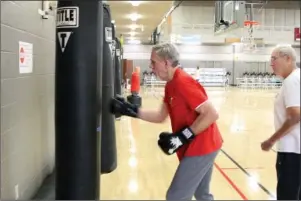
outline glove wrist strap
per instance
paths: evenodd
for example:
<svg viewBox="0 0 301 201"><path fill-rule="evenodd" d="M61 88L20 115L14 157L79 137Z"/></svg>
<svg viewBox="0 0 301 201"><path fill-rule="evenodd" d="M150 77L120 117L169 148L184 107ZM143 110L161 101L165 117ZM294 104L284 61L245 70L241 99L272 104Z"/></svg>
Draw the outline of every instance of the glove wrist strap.
<svg viewBox="0 0 301 201"><path fill-rule="evenodd" d="M190 141L193 139L194 139L195 135L192 130L188 127L184 128L181 132L181 136L182 135L184 139L185 137L185 140Z"/></svg>

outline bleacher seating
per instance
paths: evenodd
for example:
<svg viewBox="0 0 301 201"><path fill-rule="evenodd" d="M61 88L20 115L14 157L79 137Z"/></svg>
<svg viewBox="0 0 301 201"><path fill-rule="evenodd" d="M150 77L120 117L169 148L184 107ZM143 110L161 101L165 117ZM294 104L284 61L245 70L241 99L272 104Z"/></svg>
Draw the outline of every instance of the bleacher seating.
<svg viewBox="0 0 301 201"><path fill-rule="evenodd" d="M274 73L262 72L257 73L255 72L244 72L243 75L243 77L237 78L237 86L244 89L268 89L279 88L282 84L281 80L279 78L278 79Z"/></svg>

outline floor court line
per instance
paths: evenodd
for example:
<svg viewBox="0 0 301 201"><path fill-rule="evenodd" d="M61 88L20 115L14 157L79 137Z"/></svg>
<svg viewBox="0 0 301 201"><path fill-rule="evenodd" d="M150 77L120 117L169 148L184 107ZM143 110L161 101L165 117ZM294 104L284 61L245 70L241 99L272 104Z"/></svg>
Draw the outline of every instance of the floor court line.
<svg viewBox="0 0 301 201"><path fill-rule="evenodd" d="M248 199L244 194L239 188L229 177L223 170L222 167L221 169L217 163L214 163L214 165L216 168L222 175L232 187L240 196L243 200L248 200Z"/></svg>
<svg viewBox="0 0 301 201"><path fill-rule="evenodd" d="M235 167L223 167L220 169L225 170L238 170L241 168ZM265 169L262 167L247 167L242 169L249 170L247 169L251 170L254 170Z"/></svg>
<svg viewBox="0 0 301 201"><path fill-rule="evenodd" d="M229 159L243 172L249 177L252 177L241 165L230 156L227 152L222 149L221 148L221 152ZM276 198L275 197L267 188L263 186L260 182L256 181L257 185L266 193L272 198Z"/></svg>

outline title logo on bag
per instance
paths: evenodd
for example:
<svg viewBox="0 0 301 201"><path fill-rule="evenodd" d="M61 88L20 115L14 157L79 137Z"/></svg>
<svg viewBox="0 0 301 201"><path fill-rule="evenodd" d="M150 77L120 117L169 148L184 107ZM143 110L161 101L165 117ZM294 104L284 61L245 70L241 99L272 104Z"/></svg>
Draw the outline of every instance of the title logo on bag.
<svg viewBox="0 0 301 201"><path fill-rule="evenodd" d="M59 7L61 8L57 8L56 24L57 28L75 28L79 27L79 8L77 7Z"/></svg>
<svg viewBox="0 0 301 201"><path fill-rule="evenodd" d="M58 32L58 36L60 47L62 52L64 52L65 49L69 40L70 36L72 33L73 32Z"/></svg>
<svg viewBox="0 0 301 201"><path fill-rule="evenodd" d="M64 52L66 48L71 35L72 35L73 31L69 30L60 30L68 28L71 29L78 28L79 26L79 7L59 7L61 8L57 8L56 19L56 26L58 30L57 36L61 51Z"/></svg>

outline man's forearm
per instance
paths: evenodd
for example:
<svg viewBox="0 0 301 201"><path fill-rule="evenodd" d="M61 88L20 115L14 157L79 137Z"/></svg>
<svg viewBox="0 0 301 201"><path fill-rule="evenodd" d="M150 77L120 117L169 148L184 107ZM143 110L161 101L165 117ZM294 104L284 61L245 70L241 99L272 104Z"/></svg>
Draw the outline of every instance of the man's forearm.
<svg viewBox="0 0 301 201"><path fill-rule="evenodd" d="M275 134L270 137L270 140L274 142L278 141L281 138L286 135L287 135L287 134L291 128L297 124L299 122L297 122L293 119L287 119L279 130L275 132Z"/></svg>
<svg viewBox="0 0 301 201"><path fill-rule="evenodd" d="M199 115L197 118L194 122L190 127L190 128L193 132L196 135L202 132L206 129L213 123L218 119L218 114L216 113L207 113L209 114Z"/></svg>
<svg viewBox="0 0 301 201"><path fill-rule="evenodd" d="M143 120L146 121L154 123L160 123L164 121L165 119L162 115L160 111L154 110L148 110L140 108L138 112L138 117Z"/></svg>

